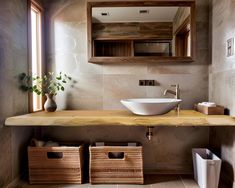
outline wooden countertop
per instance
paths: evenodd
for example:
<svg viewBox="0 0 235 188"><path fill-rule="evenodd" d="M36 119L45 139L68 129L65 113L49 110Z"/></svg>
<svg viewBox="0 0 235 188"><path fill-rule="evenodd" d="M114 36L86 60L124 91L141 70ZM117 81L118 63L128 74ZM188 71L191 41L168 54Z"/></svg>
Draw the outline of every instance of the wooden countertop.
<svg viewBox="0 0 235 188"><path fill-rule="evenodd" d="M112 125L119 126L235 126L235 118L229 116L221 115L205 115L195 111L191 110L182 110L178 113L174 111L168 113L163 115L153 116L139 116L135 115L130 112L122 110L108 110L104 111L59 111L51 113L45 112L39 112L18 116L7 118L5 122L5 126L108 126Z"/></svg>

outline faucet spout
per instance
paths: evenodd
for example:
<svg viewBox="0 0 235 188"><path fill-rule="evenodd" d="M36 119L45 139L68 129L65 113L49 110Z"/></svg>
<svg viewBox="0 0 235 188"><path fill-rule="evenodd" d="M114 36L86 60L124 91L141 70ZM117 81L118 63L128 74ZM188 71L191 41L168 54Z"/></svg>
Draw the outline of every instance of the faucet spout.
<svg viewBox="0 0 235 188"><path fill-rule="evenodd" d="M180 99L180 91L179 84L175 84L177 85L171 85L171 87L175 87L175 91L167 89L164 91L164 96L168 93L169 93L175 96L176 99ZM176 109L177 111L178 113L180 109L180 107L179 103Z"/></svg>
<svg viewBox="0 0 235 188"><path fill-rule="evenodd" d="M175 96L176 99L180 99L180 91L179 84L175 85L171 85L171 87L175 87L175 91L167 89L164 91L164 95L167 95L165 94L169 93Z"/></svg>
<svg viewBox="0 0 235 188"><path fill-rule="evenodd" d="M175 95L176 95L176 92L168 89L167 88L164 92L164 96L168 93Z"/></svg>

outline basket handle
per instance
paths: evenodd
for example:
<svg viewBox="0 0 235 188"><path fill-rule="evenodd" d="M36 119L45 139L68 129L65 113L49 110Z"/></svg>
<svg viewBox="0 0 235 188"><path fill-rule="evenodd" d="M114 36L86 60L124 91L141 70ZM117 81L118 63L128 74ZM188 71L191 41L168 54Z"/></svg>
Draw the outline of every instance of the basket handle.
<svg viewBox="0 0 235 188"><path fill-rule="evenodd" d="M123 152L108 152L107 155L108 159L113 160L125 160L126 158L126 154Z"/></svg>
<svg viewBox="0 0 235 188"><path fill-rule="evenodd" d="M62 159L63 157L63 152L47 152L47 158L50 159Z"/></svg>

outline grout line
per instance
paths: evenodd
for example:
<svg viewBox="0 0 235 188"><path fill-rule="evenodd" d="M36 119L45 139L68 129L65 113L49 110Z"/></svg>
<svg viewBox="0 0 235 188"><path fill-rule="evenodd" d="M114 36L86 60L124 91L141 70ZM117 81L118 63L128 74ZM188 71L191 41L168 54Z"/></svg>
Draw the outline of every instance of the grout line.
<svg viewBox="0 0 235 188"><path fill-rule="evenodd" d="M179 176L184 187L185 188L187 188L185 184L181 175L179 175Z"/></svg>

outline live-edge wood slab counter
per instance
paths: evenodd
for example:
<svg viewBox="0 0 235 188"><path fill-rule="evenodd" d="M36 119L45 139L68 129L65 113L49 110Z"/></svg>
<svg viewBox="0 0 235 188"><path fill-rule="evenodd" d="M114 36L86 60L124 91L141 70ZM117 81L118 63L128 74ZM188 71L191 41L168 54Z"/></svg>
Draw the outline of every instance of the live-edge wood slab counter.
<svg viewBox="0 0 235 188"><path fill-rule="evenodd" d="M69 126L109 126L113 125L118 126L206 126L235 126L235 118L229 116L223 115L205 115L193 110L182 110L178 113L174 110L168 113L163 115L149 116L141 116L135 115L128 111L120 110L88 111L84 111L59 111L51 113L45 112L39 112L18 116L7 118L5 122L5 126Z"/></svg>

